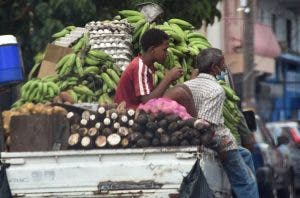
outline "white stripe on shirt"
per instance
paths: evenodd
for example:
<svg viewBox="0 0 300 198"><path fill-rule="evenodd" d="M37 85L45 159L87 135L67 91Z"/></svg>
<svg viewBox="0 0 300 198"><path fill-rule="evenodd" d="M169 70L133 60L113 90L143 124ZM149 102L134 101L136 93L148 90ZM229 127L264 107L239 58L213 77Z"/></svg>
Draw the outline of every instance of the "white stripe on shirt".
<svg viewBox="0 0 300 198"><path fill-rule="evenodd" d="M139 59L139 63L138 76L139 85L140 93L141 95L145 95L145 93L143 85L142 76L143 78L142 74L143 66L144 65L142 59Z"/></svg>
<svg viewBox="0 0 300 198"><path fill-rule="evenodd" d="M145 64L145 66L144 76L145 82L146 94L150 94L150 89L149 88L147 76L148 68Z"/></svg>

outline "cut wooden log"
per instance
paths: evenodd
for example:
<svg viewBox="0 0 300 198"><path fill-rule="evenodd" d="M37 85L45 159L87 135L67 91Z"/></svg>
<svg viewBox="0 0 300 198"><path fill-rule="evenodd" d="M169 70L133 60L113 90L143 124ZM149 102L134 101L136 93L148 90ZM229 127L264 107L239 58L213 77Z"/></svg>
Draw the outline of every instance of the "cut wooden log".
<svg viewBox="0 0 300 198"><path fill-rule="evenodd" d="M115 147L120 144L121 140L121 138L119 134L114 133L112 134L107 137L107 141L110 146Z"/></svg>
<svg viewBox="0 0 300 198"><path fill-rule="evenodd" d="M106 136L101 135L97 137L95 141L95 143L96 147L100 148L104 148L107 144L107 140Z"/></svg>

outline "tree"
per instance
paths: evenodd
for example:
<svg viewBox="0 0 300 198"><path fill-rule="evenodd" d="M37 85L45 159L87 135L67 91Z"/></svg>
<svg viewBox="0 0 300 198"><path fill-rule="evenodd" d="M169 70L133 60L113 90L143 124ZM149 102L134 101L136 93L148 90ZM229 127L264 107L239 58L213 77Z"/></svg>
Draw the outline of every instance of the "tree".
<svg viewBox="0 0 300 198"><path fill-rule="evenodd" d="M127 9L137 9L137 4L145 2L145 0L133 0L129 1L119 0L0 0L0 35L7 34L12 34L16 36L21 47L22 51L25 68L25 73L29 72L33 64L34 56L39 52L44 51L48 43L52 42L51 35L66 26L72 25L83 27L87 22L107 19L111 19L116 15L118 10ZM201 27L202 21L206 21L206 24L213 24L216 15L219 19L221 16L220 11L216 9L216 5L221 0L188 0L184 1L180 0L157 0L152 2L157 3L162 7L165 12L165 18L182 18L192 23L197 27Z"/></svg>

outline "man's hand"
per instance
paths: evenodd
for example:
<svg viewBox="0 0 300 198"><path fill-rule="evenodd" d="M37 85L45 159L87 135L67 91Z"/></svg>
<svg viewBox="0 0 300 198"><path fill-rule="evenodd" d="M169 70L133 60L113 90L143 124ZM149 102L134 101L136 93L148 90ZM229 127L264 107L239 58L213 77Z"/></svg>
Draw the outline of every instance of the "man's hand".
<svg viewBox="0 0 300 198"><path fill-rule="evenodd" d="M193 69L191 72L190 80L191 79L192 79L196 78L199 74L199 70L197 69Z"/></svg>
<svg viewBox="0 0 300 198"><path fill-rule="evenodd" d="M165 76L166 79L170 81L169 82L175 81L176 80L182 76L183 74L183 69L181 68L175 67L168 71L166 71Z"/></svg>
<svg viewBox="0 0 300 198"><path fill-rule="evenodd" d="M194 127L198 130L199 130L210 127L211 125L206 120L199 118L194 122Z"/></svg>

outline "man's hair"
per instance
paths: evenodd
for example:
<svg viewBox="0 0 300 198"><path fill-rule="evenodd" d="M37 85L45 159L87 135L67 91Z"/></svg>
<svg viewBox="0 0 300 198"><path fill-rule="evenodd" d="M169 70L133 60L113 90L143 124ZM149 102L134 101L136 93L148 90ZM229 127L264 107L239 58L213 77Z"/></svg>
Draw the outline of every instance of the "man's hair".
<svg viewBox="0 0 300 198"><path fill-rule="evenodd" d="M157 46L163 43L164 40L169 40L169 36L163 31L158 29L149 29L149 30L145 32L142 36L140 43L143 51L145 52L152 46L156 47Z"/></svg>
<svg viewBox="0 0 300 198"><path fill-rule="evenodd" d="M224 58L221 50L220 49L212 48L208 48L203 50L196 56L195 61L196 67L199 71L201 73L210 73L213 67L219 65L223 59Z"/></svg>

